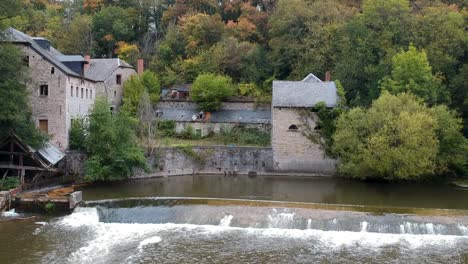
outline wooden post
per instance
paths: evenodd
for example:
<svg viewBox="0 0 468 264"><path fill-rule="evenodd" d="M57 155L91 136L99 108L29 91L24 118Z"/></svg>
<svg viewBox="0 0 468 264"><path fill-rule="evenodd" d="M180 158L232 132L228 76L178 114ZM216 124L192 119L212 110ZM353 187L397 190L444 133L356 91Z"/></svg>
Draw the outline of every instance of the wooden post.
<svg viewBox="0 0 468 264"><path fill-rule="evenodd" d="M20 155L19 158L19 166L21 167L19 175L20 177L20 184L23 185L24 183L25 172L25 168L23 166L23 155Z"/></svg>

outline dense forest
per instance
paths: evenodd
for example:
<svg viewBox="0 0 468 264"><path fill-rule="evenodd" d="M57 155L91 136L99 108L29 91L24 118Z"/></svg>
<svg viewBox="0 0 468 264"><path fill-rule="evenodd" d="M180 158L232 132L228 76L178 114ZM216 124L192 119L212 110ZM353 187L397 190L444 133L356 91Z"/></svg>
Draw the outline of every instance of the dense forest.
<svg viewBox="0 0 468 264"><path fill-rule="evenodd" d="M372 175L392 179L403 179L425 175L452 173L463 175L468 171L468 124L468 0L122 0L3 0L0 4L0 28L11 26L33 36L41 36L49 39L56 48L66 54L88 54L96 58L118 57L134 65L138 58L144 58L148 72L142 77L136 77L125 86L124 108L134 115L138 107L141 94L129 104L129 96L140 80L150 77L158 88L178 84L195 82L194 86L204 96L211 83L220 91L218 83L226 83L225 96L231 95L235 86L239 95L247 95L266 100L271 97L271 80L300 80L311 72L323 79L326 72L330 71L344 99L336 110L319 110L328 153L340 157L342 164L339 169L342 173L362 177ZM198 101L210 103L206 107L216 109L213 99L202 96ZM150 95L149 102L154 102L150 89L146 89ZM464 125L464 138L460 132ZM195 92L192 99L198 99Z"/></svg>
<svg viewBox="0 0 468 264"><path fill-rule="evenodd" d="M412 45L418 50L424 51L430 64L432 76L431 82L438 86L438 93L432 97L433 102L446 104L467 115L468 72L467 51L468 39L466 29L468 14L466 0L326 0L80 0L27 0L17 1L7 0L13 4L20 5L21 14L8 18L2 18L2 22L34 36L45 36L60 50L68 54L90 54L95 57L119 57L133 64L138 56L145 58L148 68L157 73L163 86L191 82L201 73L222 73L241 83L254 83L266 90L270 89L269 79L285 79L300 80L311 71L322 78L329 69L334 79L340 80L346 91L347 98L352 105L368 105L379 96L383 79L392 74L392 59L396 54Z"/></svg>

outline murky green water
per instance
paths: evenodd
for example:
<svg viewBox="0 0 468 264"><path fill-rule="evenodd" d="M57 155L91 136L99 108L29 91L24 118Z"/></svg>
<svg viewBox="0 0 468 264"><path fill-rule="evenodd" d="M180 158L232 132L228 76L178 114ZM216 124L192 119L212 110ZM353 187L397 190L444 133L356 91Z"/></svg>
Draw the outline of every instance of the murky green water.
<svg viewBox="0 0 468 264"><path fill-rule="evenodd" d="M362 205L401 207L468 209L468 190L448 186L377 184L322 178L248 177L187 176L164 179L141 180L103 186L83 187L85 200L119 199L117 201L94 203L69 215L61 217L37 217L33 219L0 222L0 263L239 263L468 263L468 215L448 216L426 216L391 214L378 215L369 213L277 206L270 203L264 206L221 203L191 203L186 200L152 203L141 199L128 201L127 197L210 197Z"/></svg>

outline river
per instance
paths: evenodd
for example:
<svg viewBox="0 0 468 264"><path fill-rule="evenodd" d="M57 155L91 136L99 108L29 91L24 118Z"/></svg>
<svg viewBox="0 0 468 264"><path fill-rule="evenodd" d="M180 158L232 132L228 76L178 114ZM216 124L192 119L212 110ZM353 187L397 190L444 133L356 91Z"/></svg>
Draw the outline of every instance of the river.
<svg viewBox="0 0 468 264"><path fill-rule="evenodd" d="M75 210L72 214L52 217L42 216L25 220L4 221L9 218L32 216L26 214L6 213L0 219L0 263L246 263L468 263L468 214L468 190L444 185L398 184L369 183L326 178L219 176L189 176L131 181L106 185L82 187L87 206ZM397 212L391 213L392 207L407 208L431 208L424 215ZM376 212L380 208L390 208L387 213ZM327 204L339 204L352 206L336 206L337 210Z"/></svg>

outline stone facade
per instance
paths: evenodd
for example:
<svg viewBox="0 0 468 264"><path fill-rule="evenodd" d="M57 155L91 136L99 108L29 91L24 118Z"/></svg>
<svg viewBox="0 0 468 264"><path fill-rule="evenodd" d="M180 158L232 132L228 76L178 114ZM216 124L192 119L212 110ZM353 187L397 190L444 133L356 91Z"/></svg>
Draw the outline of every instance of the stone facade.
<svg viewBox="0 0 468 264"><path fill-rule="evenodd" d="M27 61L29 69L29 77L26 83L30 94L30 103L32 112L32 116L37 127L48 133L51 137L50 142L58 147L62 150L67 150L69 143L69 132L71 125L73 119L86 117L95 101L96 97L101 96L107 98L113 109L117 109L122 102L123 88L123 83L132 75L137 73L130 65L117 59L115 68L111 68L109 73L105 72L105 77L101 79L88 78L86 74L81 76L74 73L70 73L71 70L59 62L57 66L57 58L63 55L57 55L50 50L41 50L42 54L36 50L41 48L31 44L32 40L26 35L22 35L25 39L15 43L22 51ZM120 84L117 83L117 76L119 76ZM122 62L122 68L116 65L121 65ZM24 34L20 32L16 34Z"/></svg>
<svg viewBox="0 0 468 264"><path fill-rule="evenodd" d="M336 161L327 157L319 144L315 144L303 135L304 122L307 122L310 127L315 128L315 121L310 119L306 120L302 120L297 108L272 108L272 133L273 159L274 169L278 171L299 172L310 172L328 174L333 174L335 170L335 165Z"/></svg>
<svg viewBox="0 0 468 264"><path fill-rule="evenodd" d="M204 147L192 147L193 150L199 158L199 160L185 153L181 149L168 147L157 149L154 155L148 158L148 167L152 168L152 172L148 173L142 172L136 173L132 178L141 178L163 176L170 176L196 174L218 174L233 175L238 174L242 175L253 174L267 174L272 171L272 153L271 148L255 147L239 147L217 146L208 146Z"/></svg>
<svg viewBox="0 0 468 264"><path fill-rule="evenodd" d="M330 158L326 156L320 145L313 142L305 136L309 129L316 129L316 122L310 118L302 116L300 112L305 110L310 111L318 103L324 103L328 107L336 107L338 100L335 83L327 80L323 82L313 74L309 74L303 81L273 81L273 88L272 113L272 139L273 159L274 169L278 171L316 173L324 175L330 175L335 173L336 169L336 160ZM313 119L318 120L317 115Z"/></svg>

